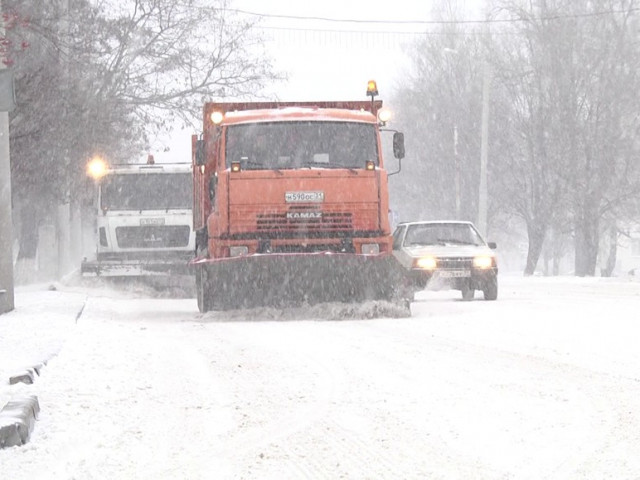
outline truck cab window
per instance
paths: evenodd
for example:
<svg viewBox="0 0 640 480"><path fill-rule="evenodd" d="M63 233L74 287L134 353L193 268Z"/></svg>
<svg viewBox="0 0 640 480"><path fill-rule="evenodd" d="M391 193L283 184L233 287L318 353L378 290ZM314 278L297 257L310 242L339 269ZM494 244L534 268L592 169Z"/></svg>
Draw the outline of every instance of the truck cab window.
<svg viewBox="0 0 640 480"><path fill-rule="evenodd" d="M364 168L368 160L378 165L378 153L375 128L372 124L348 122L328 122L324 121L288 122L257 123L228 126L226 133L226 149L227 169L233 161L240 161L243 170L311 168Z"/></svg>

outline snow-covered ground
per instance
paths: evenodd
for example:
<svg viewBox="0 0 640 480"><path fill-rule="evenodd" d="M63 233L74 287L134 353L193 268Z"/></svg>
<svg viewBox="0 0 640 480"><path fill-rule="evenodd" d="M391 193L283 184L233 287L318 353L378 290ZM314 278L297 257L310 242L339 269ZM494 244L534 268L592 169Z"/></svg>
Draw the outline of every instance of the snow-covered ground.
<svg viewBox="0 0 640 480"><path fill-rule="evenodd" d="M640 479L640 283L626 279L502 277L498 302L459 301L460 292L420 292L408 318L374 303L351 308L335 306L290 310L251 310L200 315L192 298L162 298L150 291L74 285L16 290L16 311L0 316L0 405L21 392L37 394L42 411L28 445L0 450L0 478L9 480L56 479L368 479ZM12 373L48 360L35 384L9 386L6 380Z"/></svg>

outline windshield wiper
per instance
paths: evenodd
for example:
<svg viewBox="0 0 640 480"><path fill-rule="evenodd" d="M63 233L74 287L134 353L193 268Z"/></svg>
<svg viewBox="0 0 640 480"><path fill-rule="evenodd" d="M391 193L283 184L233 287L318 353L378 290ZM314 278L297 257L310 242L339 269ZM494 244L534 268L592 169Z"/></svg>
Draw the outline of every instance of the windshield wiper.
<svg viewBox="0 0 640 480"><path fill-rule="evenodd" d="M468 241L464 241L456 239L438 239L438 242L444 245L448 243L452 244L461 245L474 245L474 243Z"/></svg>
<svg viewBox="0 0 640 480"><path fill-rule="evenodd" d="M279 168L275 167L269 167L260 162L250 160L246 159L242 159L241 161L241 165L248 166L259 167L261 168L253 169L247 169L250 170L271 170L281 175L283 174L281 170Z"/></svg>
<svg viewBox="0 0 640 480"><path fill-rule="evenodd" d="M312 168L335 169L340 169L338 168L346 169L355 174L357 173L357 169L352 166L340 164L331 163L306 162L301 166L304 168Z"/></svg>

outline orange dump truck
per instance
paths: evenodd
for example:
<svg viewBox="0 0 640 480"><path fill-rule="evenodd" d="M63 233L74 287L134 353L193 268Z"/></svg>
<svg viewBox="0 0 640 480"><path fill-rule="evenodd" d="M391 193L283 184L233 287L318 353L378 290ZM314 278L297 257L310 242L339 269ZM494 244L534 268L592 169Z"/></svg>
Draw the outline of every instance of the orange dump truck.
<svg viewBox="0 0 640 480"><path fill-rule="evenodd" d="M395 276L397 266L391 254L392 240L389 221L388 186L382 153L381 128L384 124L382 102L374 99L376 85L370 82L370 101L207 103L204 108L203 134L192 138L194 173L194 228L196 232L196 257L191 263L196 275L198 307L202 311L259 306L275 306L332 301L361 301L369 299L394 299L397 282ZM403 135L396 131L393 136L394 156L404 157Z"/></svg>

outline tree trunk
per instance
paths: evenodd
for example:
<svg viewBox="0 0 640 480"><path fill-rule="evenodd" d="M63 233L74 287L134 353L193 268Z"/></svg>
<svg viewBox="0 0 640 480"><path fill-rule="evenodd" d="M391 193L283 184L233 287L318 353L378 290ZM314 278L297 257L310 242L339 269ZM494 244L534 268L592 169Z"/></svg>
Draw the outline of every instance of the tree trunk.
<svg viewBox="0 0 640 480"><path fill-rule="evenodd" d="M58 252L58 264L57 275L58 279L61 279L72 270L71 261L71 254L70 245L71 241L70 212L70 203L66 203L58 206L57 213L57 220L56 227Z"/></svg>
<svg viewBox="0 0 640 480"><path fill-rule="evenodd" d="M598 232L599 226L599 218L590 218L589 212L584 212L576 225L575 234L575 275L580 276L594 276L596 271L598 248L599 236Z"/></svg>
<svg viewBox="0 0 640 480"><path fill-rule="evenodd" d="M610 226L607 232L608 234L607 257L605 266L601 270L601 276L606 277L611 277L615 268L617 257L617 247L618 233L617 228L614 221L614 224Z"/></svg>
<svg viewBox="0 0 640 480"><path fill-rule="evenodd" d="M38 217L36 209L33 204L23 204L19 210L20 226L18 260L35 260L37 251L38 241Z"/></svg>
<svg viewBox="0 0 640 480"><path fill-rule="evenodd" d="M524 273L525 276L533 275L543 247L545 234L545 228L537 224L534 227L533 222L527 226L528 234L528 246L527 261Z"/></svg>

